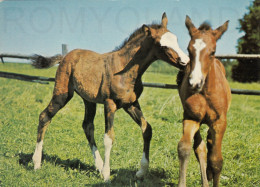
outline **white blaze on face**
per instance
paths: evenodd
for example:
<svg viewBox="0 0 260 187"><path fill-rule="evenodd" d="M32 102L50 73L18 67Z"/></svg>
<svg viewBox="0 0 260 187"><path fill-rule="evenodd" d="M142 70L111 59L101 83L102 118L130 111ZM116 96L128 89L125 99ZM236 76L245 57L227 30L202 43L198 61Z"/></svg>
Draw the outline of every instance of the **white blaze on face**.
<svg viewBox="0 0 260 187"><path fill-rule="evenodd" d="M203 78L200 59L200 54L201 50L203 50L206 46L206 45L203 41L202 39L196 39L194 44L193 45L194 49L195 47L195 66L191 74L190 79L189 81L192 86L198 85L202 82Z"/></svg>
<svg viewBox="0 0 260 187"><path fill-rule="evenodd" d="M178 44L177 38L174 34L170 32L167 32L163 34L160 41L161 46L165 46L174 50L179 56L182 62L185 66L189 61L190 60L189 58L180 48Z"/></svg>

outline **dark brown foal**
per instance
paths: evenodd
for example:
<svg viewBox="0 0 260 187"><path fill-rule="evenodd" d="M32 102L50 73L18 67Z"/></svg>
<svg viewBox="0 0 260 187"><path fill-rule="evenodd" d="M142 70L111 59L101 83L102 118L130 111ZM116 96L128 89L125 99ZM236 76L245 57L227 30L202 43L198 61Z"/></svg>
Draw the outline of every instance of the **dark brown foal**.
<svg viewBox="0 0 260 187"><path fill-rule="evenodd" d="M148 169L150 141L152 137L152 129L149 123L145 120L138 102L138 99L142 92L143 88L141 78L143 74L153 61L160 59L174 66L179 67L188 63L189 59L178 46L177 37L167 29L167 24L168 20L165 13L163 15L161 24L157 24L148 26L144 25L133 33L122 47L115 51L109 53L101 54L92 51L77 49L70 52L62 59L58 57L46 58L40 56L34 63L36 67L43 67L60 63L57 71L54 91L53 96L48 106L40 115L37 142L35 152L33 157L34 167L36 169L40 168L42 151L43 140L46 129L54 116L73 96L74 91L84 100L85 108L85 117L83 123L83 127L95 160L96 167L102 174L105 181L109 180L110 174L110 165L109 163L110 153L115 136L113 126L114 114L118 109L123 108L134 120L141 128L144 142L143 155L141 162L141 168L136 174L139 178L144 176ZM96 110L96 103L104 104L105 122L105 133L104 137L105 153L104 164L97 148L94 137L94 126L93 122Z"/></svg>

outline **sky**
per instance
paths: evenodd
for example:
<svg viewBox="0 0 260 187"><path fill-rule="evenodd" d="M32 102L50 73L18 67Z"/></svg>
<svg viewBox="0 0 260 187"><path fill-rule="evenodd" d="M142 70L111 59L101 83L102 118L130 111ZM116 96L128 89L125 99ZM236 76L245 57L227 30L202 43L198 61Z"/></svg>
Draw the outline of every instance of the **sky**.
<svg viewBox="0 0 260 187"><path fill-rule="evenodd" d="M22 54L25 55L37 54L50 56L61 53L61 44L67 44L69 51L78 48L87 49L101 53L109 52L119 45L135 30L145 24L160 23L163 12L166 12L168 19L168 29L176 35L181 49L187 53L187 48L190 37L185 26L185 18L188 14L197 28L203 21L209 21L214 29L223 24L226 20L230 20L228 29L217 44L216 54L236 54L237 39L245 33L238 31L239 21L248 11L248 7L251 5L253 0L0 0L0 53Z"/></svg>

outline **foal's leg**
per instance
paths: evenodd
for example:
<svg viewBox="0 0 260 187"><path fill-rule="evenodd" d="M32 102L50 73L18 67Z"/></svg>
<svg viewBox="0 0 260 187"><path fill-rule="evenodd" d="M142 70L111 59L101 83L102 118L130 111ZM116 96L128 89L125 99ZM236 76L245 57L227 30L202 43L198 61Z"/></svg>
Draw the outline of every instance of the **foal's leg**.
<svg viewBox="0 0 260 187"><path fill-rule="evenodd" d="M57 71L56 76L55 85L52 99L46 109L40 114L39 119L38 131L36 147L33 157L34 167L34 169L39 169L41 164L42 154L43 139L44 139L45 132L52 119L59 110L66 105L67 102L73 97L74 89L72 83L70 79L70 68L68 64L69 63L64 63L60 65Z"/></svg>
<svg viewBox="0 0 260 187"><path fill-rule="evenodd" d="M33 156L34 168L35 169L39 169L41 165L42 153L42 149L44 136L47 128L51 121L51 120L60 109L65 106L68 101L72 98L72 95L69 95L69 93L64 93L66 94L57 95L53 95L52 99L46 109L40 114L39 119L38 131L36 148Z"/></svg>
<svg viewBox="0 0 260 187"><path fill-rule="evenodd" d="M204 141L202 139L200 134L200 130L199 132L198 130L194 137L194 143L193 147L196 157L200 164L201 176L203 187L207 187L208 186L208 182L207 178L206 169L207 163L206 165L207 160L206 145Z"/></svg>
<svg viewBox="0 0 260 187"><path fill-rule="evenodd" d="M209 180L210 182L213 178L212 168L210 163L210 159L209 159L211 154L212 154L213 135L212 134L213 132L210 128L207 133L207 150L208 148L207 157L207 168L206 170L208 182Z"/></svg>
<svg viewBox="0 0 260 187"><path fill-rule="evenodd" d="M189 120L184 120L183 123L183 135L181 139L178 144L178 153L180 165L179 174L179 182L178 186L182 186L180 187L186 186L186 173L188 161L192 147L192 140L195 134L199 129L200 125L200 123L195 121Z"/></svg>
<svg viewBox="0 0 260 187"><path fill-rule="evenodd" d="M102 170L102 174L104 178L105 181L109 181L110 177L110 154L112 146L114 139L114 131L113 126L114 114L117 109L116 105L113 100L109 99L108 98L105 102L104 108L105 116L105 131L104 140L105 152L104 165Z"/></svg>
<svg viewBox="0 0 260 187"><path fill-rule="evenodd" d="M221 119L217 121L211 126L210 127L209 131L210 136L208 136L208 149L209 147L208 154L208 164L207 173L209 170L209 175L211 171L212 173L213 181L213 185L214 187L218 187L219 185L220 174L222 169L223 163L223 159L221 151L222 140L226 129L226 120L221 120ZM211 139L211 140L209 139L210 137Z"/></svg>
<svg viewBox="0 0 260 187"><path fill-rule="evenodd" d="M125 109L125 110L134 120L141 128L143 136L144 143L143 152L143 156L141 162L141 166L140 170L136 173L136 175L138 178L142 178L146 173L148 171L149 163L149 155L150 143L152 136L152 129L150 125L144 118L139 104L137 100L134 104L129 107L123 109Z"/></svg>
<svg viewBox="0 0 260 187"><path fill-rule="evenodd" d="M82 126L85 133L87 139L89 143L90 149L91 147L92 152L95 162L96 169L98 169L101 174L103 167L103 161L97 148L96 143L94 137L94 119L96 112L96 103L89 102L85 100L84 99L85 109L85 115L84 120Z"/></svg>

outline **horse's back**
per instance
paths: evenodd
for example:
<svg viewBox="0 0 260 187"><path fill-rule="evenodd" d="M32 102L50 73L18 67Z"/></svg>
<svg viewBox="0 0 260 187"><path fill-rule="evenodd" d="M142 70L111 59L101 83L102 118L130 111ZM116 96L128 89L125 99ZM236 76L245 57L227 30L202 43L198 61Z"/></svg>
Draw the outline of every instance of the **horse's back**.
<svg viewBox="0 0 260 187"><path fill-rule="evenodd" d="M90 61L95 61L101 54L95 52L90 50L80 49L75 49L71 51L70 51L64 58L62 63L70 63L75 64L79 62L81 60L79 59L84 59L84 60L89 62Z"/></svg>

